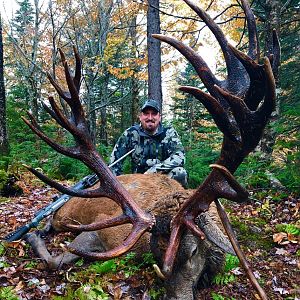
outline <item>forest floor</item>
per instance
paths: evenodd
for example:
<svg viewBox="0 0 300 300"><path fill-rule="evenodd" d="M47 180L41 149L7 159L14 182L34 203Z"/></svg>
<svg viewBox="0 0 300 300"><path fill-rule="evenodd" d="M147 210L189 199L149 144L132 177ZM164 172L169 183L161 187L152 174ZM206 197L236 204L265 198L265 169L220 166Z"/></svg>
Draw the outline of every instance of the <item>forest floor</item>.
<svg viewBox="0 0 300 300"><path fill-rule="evenodd" d="M77 299L81 300L88 299L159 299L163 292L160 281L155 274L152 266L153 262L151 255L145 255L143 262L135 263L134 254L129 254L122 258L105 262L90 262L81 260L74 265L65 267L59 271L49 271L42 262L34 254L28 245L23 241L8 243L4 242L0 243L0 299ZM260 190L252 193L252 200L250 204L225 204L227 211L242 248L256 277L270 299L300 299L300 266L299 215L300 203L299 198L292 194L270 191ZM49 203L54 192L28 175L20 184L24 192L22 196L13 198L0 198L0 238L29 222L37 211ZM253 299L259 299L246 277L244 270L233 262L232 257L228 262L228 271L218 276L212 286L199 292L198 299L228 300ZM65 248L72 235L68 234L60 234L52 238L50 248L53 253L59 252L61 248Z"/></svg>

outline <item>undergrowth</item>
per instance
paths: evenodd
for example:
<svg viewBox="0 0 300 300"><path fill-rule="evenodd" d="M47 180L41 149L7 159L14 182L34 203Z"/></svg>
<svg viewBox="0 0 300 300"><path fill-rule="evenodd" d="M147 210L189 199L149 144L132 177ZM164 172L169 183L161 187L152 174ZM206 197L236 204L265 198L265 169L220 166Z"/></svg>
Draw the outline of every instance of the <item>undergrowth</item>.
<svg viewBox="0 0 300 300"><path fill-rule="evenodd" d="M213 283L220 285L225 285L231 282L235 281L236 277L231 271L239 266L239 261L238 257L227 253L225 259L225 264L223 272L220 273L215 276L213 280Z"/></svg>

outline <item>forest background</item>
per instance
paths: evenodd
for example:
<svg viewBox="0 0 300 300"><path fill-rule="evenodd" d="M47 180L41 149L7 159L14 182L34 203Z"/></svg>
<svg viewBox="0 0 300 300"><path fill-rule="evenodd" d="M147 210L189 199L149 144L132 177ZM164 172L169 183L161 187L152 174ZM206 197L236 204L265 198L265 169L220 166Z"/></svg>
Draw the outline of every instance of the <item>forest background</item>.
<svg viewBox="0 0 300 300"><path fill-rule="evenodd" d="M37 209L49 203L54 192L33 178L22 165L26 164L41 169L52 178L75 182L91 172L82 164L56 153L35 136L20 118L29 110L45 132L59 143L72 144L72 137L58 126L43 109L42 101L48 102L48 95L56 95L46 76L48 71L57 81L64 85L64 75L57 49L62 48L73 68L73 45L78 49L83 61L83 81L81 87L81 97L90 126L90 132L99 151L107 163L113 146L120 134L136 121L141 103L154 92L162 103L164 124L172 124L179 132L186 151L186 168L189 173L189 188L196 188L209 173L209 164L214 163L219 154L222 138L211 117L200 103L190 96L179 92L179 85L203 86L193 68L172 48L163 43L157 59L150 63L147 47L153 42L146 38L152 24L160 25L161 33L177 38L194 48L202 55L219 78L225 77L226 72L222 54L203 23L182 1L176 0L171 1L81 0L74 1L68 0L44 1L40 0L20 0L13 15L7 11L2 13L0 41L0 191L0 235L4 235L29 221ZM258 148L244 161L235 174L240 182L250 190L252 205L227 205L227 211L247 257L260 275L260 280L271 299L299 299L299 284L296 258L299 258L299 224L300 160L299 145L300 111L299 58L300 38L299 33L300 9L298 0L253 0L251 4L256 16L262 54L270 53L270 37L274 28L280 37L282 55L279 72L275 74L277 83L277 108ZM64 295L71 284L68 298L57 297L52 299L75 299L75 294L82 293L82 289L102 293L102 282L98 282L94 274L114 270L108 281L115 284L105 286L105 293L117 295L129 294L127 287L134 295L139 288L153 299L158 299L163 292L152 288L147 269L133 265L130 255L116 262L96 263L86 268L86 273L80 273L83 269L80 264L72 267L79 272L70 279L70 273L49 273L44 270L23 242L7 246L0 245L0 284L4 283L0 290L0 299L18 299L15 294L22 295L28 299L50 299L50 295ZM216 20L232 44L242 50L248 48L244 17L238 1L202 0L197 4L203 8ZM221 284L203 292L201 299L249 299L249 284L231 256L228 261L230 272L216 278L215 283ZM2 189L15 180L23 188L24 196L7 199ZM148 70L150 66L155 69L159 76L150 80ZM60 248L64 236L55 240L52 245L55 249ZM162 89L160 85L160 69L162 80ZM127 161L126 170L131 170ZM122 272L114 273L119 268Z"/></svg>
<svg viewBox="0 0 300 300"><path fill-rule="evenodd" d="M22 163L41 168L54 178L78 180L89 172L83 165L55 153L39 140L23 123L20 117L29 109L42 128L56 140L71 143L72 139L54 122L44 110L41 103L54 92L44 72L50 73L59 81L64 79L57 48L63 49L68 58L72 58L72 45L76 46L83 60L83 70L82 97L93 138L101 154L107 160L117 138L126 128L136 122L140 105L148 95L147 50L147 3L135 1L50 1L46 7L43 1L18 1L19 7L9 21L3 20L3 47L5 94L2 89L0 117L1 121L0 168L4 177L4 171L16 174L23 171ZM252 6L257 17L259 35L262 45L262 52L267 53L270 28L275 28L279 34L282 48L282 59L278 80L278 106L261 145L238 170L237 175L248 187L255 188L273 187L274 178L291 191L299 191L299 93L299 1L268 0L264 1L253 1ZM214 162L219 152L222 136L201 104L195 99L178 91L178 85L201 86L193 69L181 56L168 46L162 44L162 72L164 97L162 102L164 123L172 123L178 131L186 148L190 187L197 187L209 172L208 165ZM174 36L198 50L200 54L210 59L215 56L210 64L220 78L224 77L225 69L221 55L217 48L213 37L207 33L203 24L187 7L182 1L160 1L160 10L161 33ZM204 1L200 2L220 25L233 44L243 49L247 42L244 17L237 2ZM214 54L207 57L207 49Z"/></svg>

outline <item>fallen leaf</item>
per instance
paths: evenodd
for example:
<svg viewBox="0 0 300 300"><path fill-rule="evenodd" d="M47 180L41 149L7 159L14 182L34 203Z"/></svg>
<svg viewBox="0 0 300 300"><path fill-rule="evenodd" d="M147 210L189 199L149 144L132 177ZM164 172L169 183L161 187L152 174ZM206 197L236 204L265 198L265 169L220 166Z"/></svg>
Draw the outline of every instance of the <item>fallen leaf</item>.
<svg viewBox="0 0 300 300"><path fill-rule="evenodd" d="M272 289L276 292L278 292L282 295L285 295L290 293L286 290L287 289L276 287L275 287Z"/></svg>
<svg viewBox="0 0 300 300"><path fill-rule="evenodd" d="M275 253L277 255L286 255L289 253L287 251L281 248L275 248L277 249Z"/></svg>
<svg viewBox="0 0 300 300"><path fill-rule="evenodd" d="M114 293L113 297L114 295L114 300L119 300L121 299L123 292L122 294L122 290L120 286L118 286L114 289Z"/></svg>
<svg viewBox="0 0 300 300"><path fill-rule="evenodd" d="M273 234L273 241L276 243L280 244L284 238L287 238L287 234L283 232L279 232L281 233L277 233Z"/></svg>
<svg viewBox="0 0 300 300"><path fill-rule="evenodd" d="M19 247L19 251L18 256L20 257L24 257L25 256L25 252L23 247L21 247L23 246Z"/></svg>
<svg viewBox="0 0 300 300"><path fill-rule="evenodd" d="M235 269L231 270L231 274L232 273L235 275L239 275L244 274L240 271L240 267L236 267L238 268L233 268Z"/></svg>
<svg viewBox="0 0 300 300"><path fill-rule="evenodd" d="M20 281L15 288L15 290L16 292L22 290L24 288L24 284L23 281Z"/></svg>

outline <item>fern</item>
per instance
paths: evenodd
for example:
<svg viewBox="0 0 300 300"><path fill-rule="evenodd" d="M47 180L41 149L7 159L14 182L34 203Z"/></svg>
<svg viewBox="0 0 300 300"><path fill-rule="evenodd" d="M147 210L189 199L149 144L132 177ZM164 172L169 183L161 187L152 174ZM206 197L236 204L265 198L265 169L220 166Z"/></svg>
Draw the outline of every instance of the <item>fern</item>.
<svg viewBox="0 0 300 300"><path fill-rule="evenodd" d="M222 295L217 294L213 292L212 293L211 295L213 300L234 300L236 299L232 297L230 298L223 297Z"/></svg>
<svg viewBox="0 0 300 300"><path fill-rule="evenodd" d="M220 285L225 285L236 280L236 276L233 274L229 272L239 266L239 259L235 256L230 254L226 254L225 265L224 270L223 272L216 275L213 280L214 283Z"/></svg>
<svg viewBox="0 0 300 300"><path fill-rule="evenodd" d="M229 254L226 254L225 263L224 271L227 272L228 272L234 269L239 266L239 260L237 256Z"/></svg>
<svg viewBox="0 0 300 300"><path fill-rule="evenodd" d="M218 274L214 277L213 282L216 284L221 285L225 285L231 282L235 281L236 278L235 275L227 273L222 273Z"/></svg>
<svg viewBox="0 0 300 300"><path fill-rule="evenodd" d="M291 234L295 236L299 236L300 234L300 230L299 226L292 224L280 224L276 226L276 228L278 231L285 232L289 234Z"/></svg>
<svg viewBox="0 0 300 300"><path fill-rule="evenodd" d="M9 286L5 287L1 287L0 290L0 300L17 300L19 299L14 290L13 287Z"/></svg>
<svg viewBox="0 0 300 300"><path fill-rule="evenodd" d="M91 271L98 274L104 274L110 272L115 272L117 268L116 260L112 259L113 260L110 260L102 262L96 262L90 265L92 266L89 267L90 271Z"/></svg>

